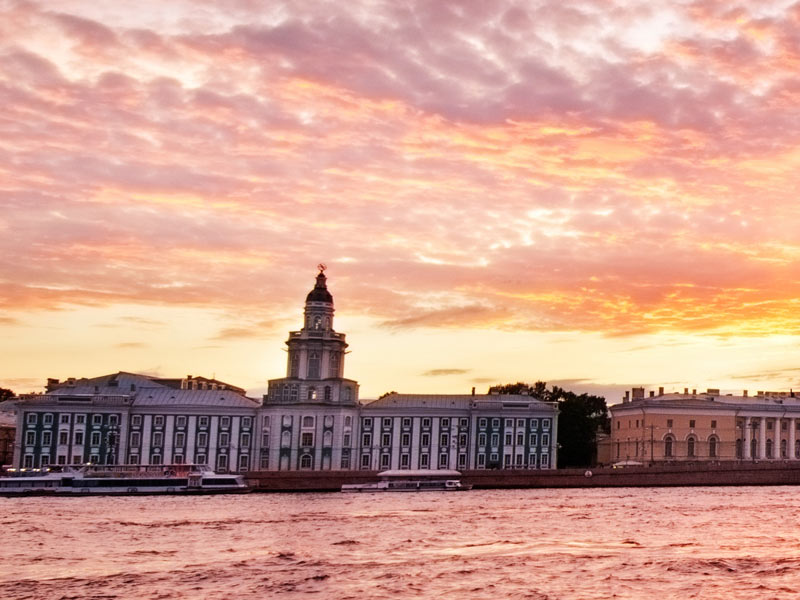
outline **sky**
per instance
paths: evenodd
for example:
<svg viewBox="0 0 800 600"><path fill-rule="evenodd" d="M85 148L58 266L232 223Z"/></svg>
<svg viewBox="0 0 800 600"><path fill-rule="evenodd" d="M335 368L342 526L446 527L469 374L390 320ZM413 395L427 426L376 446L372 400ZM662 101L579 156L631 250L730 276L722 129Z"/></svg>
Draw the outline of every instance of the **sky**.
<svg viewBox="0 0 800 600"><path fill-rule="evenodd" d="M122 370L167 376L212 375L261 395L268 379L285 376L287 332L301 327L303 302L322 261L336 305L335 326L350 342L344 375L360 381L362 400L393 390L408 393L479 393L496 383L540 380L619 401L624 388L787 390L800 387L800 177L800 1L427 1L367 0L299 2L240 0L136 0L0 0L0 385L21 392L41 390L47 377L90 377Z"/></svg>

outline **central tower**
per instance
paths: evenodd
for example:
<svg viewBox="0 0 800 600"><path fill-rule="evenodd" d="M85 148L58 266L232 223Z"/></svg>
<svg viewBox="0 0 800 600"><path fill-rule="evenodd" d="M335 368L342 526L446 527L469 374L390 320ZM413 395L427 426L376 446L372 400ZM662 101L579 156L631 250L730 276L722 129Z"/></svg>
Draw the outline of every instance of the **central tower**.
<svg viewBox="0 0 800 600"><path fill-rule="evenodd" d="M344 334L336 332L333 328L334 305L333 298L327 287L326 266L320 263L314 287L306 296L303 326L299 331L291 331L286 344L288 348L286 375L283 379L270 380L265 403L315 403L342 405L355 405L357 400L357 383L343 378L344 362L347 345Z"/></svg>

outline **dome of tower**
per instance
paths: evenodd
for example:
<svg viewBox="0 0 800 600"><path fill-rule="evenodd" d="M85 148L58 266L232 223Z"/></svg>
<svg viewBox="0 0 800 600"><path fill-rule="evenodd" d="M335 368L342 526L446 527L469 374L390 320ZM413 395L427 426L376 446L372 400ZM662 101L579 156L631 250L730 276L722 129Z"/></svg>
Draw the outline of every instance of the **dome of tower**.
<svg viewBox="0 0 800 600"><path fill-rule="evenodd" d="M326 286L326 277L324 274L324 269L321 269L316 278L316 282L315 286L307 296L306 302L324 302L333 304L333 298Z"/></svg>

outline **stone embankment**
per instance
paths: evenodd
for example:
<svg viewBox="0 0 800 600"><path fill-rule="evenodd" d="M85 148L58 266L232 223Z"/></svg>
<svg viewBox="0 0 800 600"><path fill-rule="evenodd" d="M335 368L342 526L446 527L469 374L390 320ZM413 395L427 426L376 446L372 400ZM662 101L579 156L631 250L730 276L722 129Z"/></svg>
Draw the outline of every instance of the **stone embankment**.
<svg viewBox="0 0 800 600"><path fill-rule="evenodd" d="M549 470L482 470L462 471L462 481L473 485L475 489L530 488L644 487L706 486L783 485L800 485L800 464L793 462L743 462L716 463L681 463L654 466L628 467L621 469L605 468ZM246 478L255 491L264 492L340 491L342 484L374 482L378 480L377 471L332 471L326 472L287 471L283 472L248 472Z"/></svg>

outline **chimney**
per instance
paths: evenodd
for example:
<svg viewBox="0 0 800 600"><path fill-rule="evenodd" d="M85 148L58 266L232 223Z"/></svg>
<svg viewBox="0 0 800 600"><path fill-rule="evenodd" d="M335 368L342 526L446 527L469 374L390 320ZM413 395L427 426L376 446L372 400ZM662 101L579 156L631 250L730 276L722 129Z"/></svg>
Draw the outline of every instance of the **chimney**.
<svg viewBox="0 0 800 600"><path fill-rule="evenodd" d="M629 402L630 400L630 391L627 391L626 389L623 402Z"/></svg>
<svg viewBox="0 0 800 600"><path fill-rule="evenodd" d="M743 390L743 397L748 397L748 390L744 389L746 390Z"/></svg>
<svg viewBox="0 0 800 600"><path fill-rule="evenodd" d="M660 385L658 395L661 396L665 395L664 394L664 387Z"/></svg>
<svg viewBox="0 0 800 600"><path fill-rule="evenodd" d="M471 392L471 395L474 396L475 396L476 389L473 385Z"/></svg>
<svg viewBox="0 0 800 600"><path fill-rule="evenodd" d="M693 389L692 391L692 395L696 395L696 389Z"/></svg>
<svg viewBox="0 0 800 600"><path fill-rule="evenodd" d="M688 395L688 388L684 388L684 395Z"/></svg>
<svg viewBox="0 0 800 600"><path fill-rule="evenodd" d="M655 396L655 392L654 390L650 390L649 394L650 398L653 398Z"/></svg>

